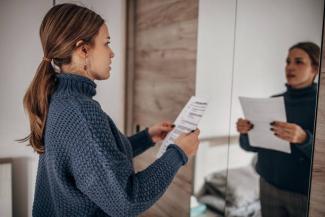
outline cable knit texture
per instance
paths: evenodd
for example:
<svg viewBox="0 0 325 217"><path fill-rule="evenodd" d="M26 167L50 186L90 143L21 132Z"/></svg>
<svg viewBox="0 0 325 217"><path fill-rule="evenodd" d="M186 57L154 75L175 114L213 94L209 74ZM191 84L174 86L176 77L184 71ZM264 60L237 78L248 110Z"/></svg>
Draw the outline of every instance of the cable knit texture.
<svg viewBox="0 0 325 217"><path fill-rule="evenodd" d="M86 77L69 73L61 73L56 76L56 86L55 91L50 100L49 110L45 128L44 139L45 153L40 155L37 176L33 210L33 217L49 217L54 216L58 217L109 216L113 217L136 216L152 206L162 195L181 166L187 163L187 158L183 151L174 144L170 145L164 155L142 171L135 173L133 166L132 158L141 153L153 145L147 129L131 137L124 136L118 129L110 117L101 109L100 104L92 98L96 93L96 84Z"/></svg>

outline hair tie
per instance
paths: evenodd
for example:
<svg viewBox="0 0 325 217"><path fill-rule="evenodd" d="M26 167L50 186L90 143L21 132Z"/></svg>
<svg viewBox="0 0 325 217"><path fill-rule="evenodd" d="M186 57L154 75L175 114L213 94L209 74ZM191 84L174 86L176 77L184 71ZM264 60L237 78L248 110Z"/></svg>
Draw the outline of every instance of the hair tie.
<svg viewBox="0 0 325 217"><path fill-rule="evenodd" d="M48 57L43 57L43 60L49 62L51 62L51 59L47 58Z"/></svg>

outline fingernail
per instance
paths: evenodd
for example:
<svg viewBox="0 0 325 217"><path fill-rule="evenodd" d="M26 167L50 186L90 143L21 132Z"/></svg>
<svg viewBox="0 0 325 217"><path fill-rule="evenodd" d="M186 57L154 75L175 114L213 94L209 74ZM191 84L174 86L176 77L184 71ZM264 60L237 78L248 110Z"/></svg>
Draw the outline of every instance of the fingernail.
<svg viewBox="0 0 325 217"><path fill-rule="evenodd" d="M274 129L272 128L269 129L272 131L274 131Z"/></svg>
<svg viewBox="0 0 325 217"><path fill-rule="evenodd" d="M275 133L273 134L276 136L279 134Z"/></svg>
<svg viewBox="0 0 325 217"><path fill-rule="evenodd" d="M274 121L270 123L270 125L274 125L276 123Z"/></svg>
<svg viewBox="0 0 325 217"><path fill-rule="evenodd" d="M171 127L174 128L175 126L176 125L172 124Z"/></svg>
<svg viewBox="0 0 325 217"><path fill-rule="evenodd" d="M192 130L191 133L195 132L195 130Z"/></svg>
<svg viewBox="0 0 325 217"><path fill-rule="evenodd" d="M254 127L253 123L251 126L251 129L255 128Z"/></svg>

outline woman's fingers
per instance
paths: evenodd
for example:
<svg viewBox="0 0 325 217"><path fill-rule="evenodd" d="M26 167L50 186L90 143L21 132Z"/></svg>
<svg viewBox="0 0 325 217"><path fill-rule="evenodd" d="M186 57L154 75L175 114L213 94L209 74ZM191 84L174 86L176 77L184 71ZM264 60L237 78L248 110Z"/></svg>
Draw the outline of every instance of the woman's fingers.
<svg viewBox="0 0 325 217"><path fill-rule="evenodd" d="M246 133L254 127L254 126L250 121L245 119L239 118L236 124L237 130L238 132L242 133Z"/></svg>
<svg viewBox="0 0 325 217"><path fill-rule="evenodd" d="M160 126L160 130L163 132L167 132L167 133L171 131L175 126L172 122L168 121L165 121L161 123Z"/></svg>
<svg viewBox="0 0 325 217"><path fill-rule="evenodd" d="M247 126L238 126L237 129L240 130L249 130L253 127L249 125L245 125Z"/></svg>
<svg viewBox="0 0 325 217"><path fill-rule="evenodd" d="M171 127L175 125L171 122L172 121L167 120L163 122L162 121L162 126L167 127Z"/></svg>
<svg viewBox="0 0 325 217"><path fill-rule="evenodd" d="M296 124L289 123L285 122L277 121L275 121L271 123L272 128L273 127L276 127L288 130L288 131L296 129L295 128Z"/></svg>
<svg viewBox="0 0 325 217"><path fill-rule="evenodd" d="M277 136L279 138L290 142L290 140L291 138L287 136L279 134L275 134L275 136Z"/></svg>
<svg viewBox="0 0 325 217"><path fill-rule="evenodd" d="M288 128L280 127L274 127L270 129L274 132L274 135L280 138L289 142L293 142L292 141L294 135L294 132L291 130L286 129Z"/></svg>
<svg viewBox="0 0 325 217"><path fill-rule="evenodd" d="M275 133L279 133L278 134L283 132L287 132L289 133L292 131L288 129L283 127L277 126L273 125L275 126L273 126L269 129L271 130Z"/></svg>
<svg viewBox="0 0 325 217"><path fill-rule="evenodd" d="M293 135L298 129L298 125L289 123L276 121L277 122L271 123L271 130L277 133L280 133L285 132L290 135Z"/></svg>
<svg viewBox="0 0 325 217"><path fill-rule="evenodd" d="M161 131L166 132L170 132L173 128L174 127L168 126L162 126L161 129Z"/></svg>
<svg viewBox="0 0 325 217"><path fill-rule="evenodd" d="M198 137L200 134L200 129L198 128L195 130L190 132L196 134Z"/></svg>
<svg viewBox="0 0 325 217"><path fill-rule="evenodd" d="M287 129L277 128L279 129L275 129L273 130L274 134L276 134L286 136L291 136L292 134L292 132L290 131L285 130Z"/></svg>

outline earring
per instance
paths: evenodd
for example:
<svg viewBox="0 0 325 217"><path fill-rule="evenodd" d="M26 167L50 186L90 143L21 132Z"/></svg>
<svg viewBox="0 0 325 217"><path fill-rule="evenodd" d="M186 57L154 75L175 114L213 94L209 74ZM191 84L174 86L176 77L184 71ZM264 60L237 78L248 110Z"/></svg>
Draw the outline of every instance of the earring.
<svg viewBox="0 0 325 217"><path fill-rule="evenodd" d="M85 57L84 70L87 71L88 67L88 59L87 54Z"/></svg>
<svg viewBox="0 0 325 217"><path fill-rule="evenodd" d="M88 67L88 60L87 49L84 47L82 47L82 51L85 53L85 57L84 70L87 71Z"/></svg>

